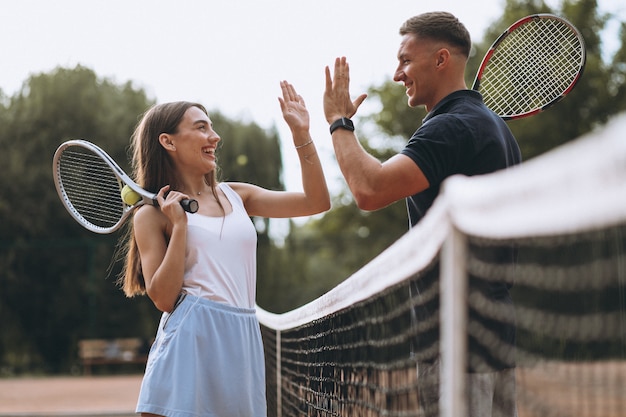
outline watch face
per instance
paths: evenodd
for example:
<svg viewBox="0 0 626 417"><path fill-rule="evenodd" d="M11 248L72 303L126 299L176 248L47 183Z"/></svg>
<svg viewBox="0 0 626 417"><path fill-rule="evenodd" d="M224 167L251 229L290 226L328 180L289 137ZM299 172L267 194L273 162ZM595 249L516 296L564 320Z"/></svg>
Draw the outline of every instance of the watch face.
<svg viewBox="0 0 626 417"><path fill-rule="evenodd" d="M350 131L354 131L354 125L352 121L348 118L342 117L331 124L330 129L331 135L337 128L342 128Z"/></svg>

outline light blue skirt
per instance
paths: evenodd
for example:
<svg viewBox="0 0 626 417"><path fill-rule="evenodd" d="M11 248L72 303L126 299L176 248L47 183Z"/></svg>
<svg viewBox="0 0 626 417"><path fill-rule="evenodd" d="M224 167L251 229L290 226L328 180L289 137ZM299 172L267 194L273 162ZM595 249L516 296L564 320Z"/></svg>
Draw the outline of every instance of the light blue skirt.
<svg viewBox="0 0 626 417"><path fill-rule="evenodd" d="M171 417L263 417L267 415L265 391L265 376L263 348L259 325L254 309L238 308L183 293L173 312L162 315L155 341L151 348L139 396L136 412L151 413Z"/></svg>

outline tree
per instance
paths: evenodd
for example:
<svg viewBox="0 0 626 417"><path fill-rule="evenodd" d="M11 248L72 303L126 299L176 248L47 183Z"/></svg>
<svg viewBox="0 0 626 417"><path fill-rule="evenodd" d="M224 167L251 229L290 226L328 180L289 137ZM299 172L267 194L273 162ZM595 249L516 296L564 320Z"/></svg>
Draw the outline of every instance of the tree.
<svg viewBox="0 0 626 417"><path fill-rule="evenodd" d="M272 295L271 302L259 296L259 305L276 313L287 311L313 300L329 290L358 270L407 232L408 228L407 210L404 202L400 201L380 210L370 212L361 210L357 207L349 190L345 190L333 198L333 208L321 217L312 219L302 226L293 225L280 254L274 259L276 276L281 278L270 283L264 282L264 291L268 283ZM367 135L360 132L359 139L368 152L381 160L386 160L392 156L400 143L407 139L380 134L384 139L378 143L379 147L370 147ZM363 130L367 130L366 125L371 124L371 118L364 118L360 124ZM393 119L389 118L389 130L399 129ZM411 108L406 114L420 114ZM398 118L408 124L417 122ZM396 93L397 88L390 88Z"/></svg>
<svg viewBox="0 0 626 417"><path fill-rule="evenodd" d="M5 169L0 188L1 244L0 315L7 320L0 337L0 361L25 370L36 369L54 371L70 368L77 338L110 333L113 323L108 315L114 313L115 309L100 313L101 308L116 303L108 301L113 283L106 280L116 242L116 236L95 236L78 226L67 213L57 197L52 179L51 157L59 143L70 138L84 138L98 143L124 165L128 140L139 114L151 104L142 90L135 90L130 83L118 86L107 80L99 80L91 70L78 66L72 69L57 68L49 74L32 75L16 95L7 100L0 113L0 143L5 151L0 154L0 163ZM144 307L125 309L133 317ZM141 333L140 329L131 326L125 331Z"/></svg>
<svg viewBox="0 0 626 417"><path fill-rule="evenodd" d="M546 112L529 118L509 122L509 126L517 138L522 150L523 158L527 160L574 139L604 123L612 116L626 109L626 89L623 84L626 77L626 36L623 22L620 34L621 47L608 63L604 61L601 34L609 20L616 18L609 14L599 15L596 0L564 1L559 11L552 10L544 1L526 0L506 0L503 15L489 26L482 41L475 41L466 74L466 84L471 87L478 68L486 51L496 38L515 21L530 14L543 13L554 13L570 20L581 32L584 38L587 50L587 61L583 76L571 94ZM369 100L376 99L380 102L380 110L369 117L386 137L406 139L419 127L419 122L425 114L422 109L409 109L403 96L403 89L390 79L379 87L371 87Z"/></svg>
<svg viewBox="0 0 626 417"><path fill-rule="evenodd" d="M140 115L154 102L129 82L120 85L98 77L89 69L79 66L71 69L62 68L30 77L17 94L9 98L0 90L0 161L5 171L0 182L0 315L4 321L0 337L0 365L20 371L67 372L76 359L76 343L79 338L126 336L153 337L159 313L145 296L128 301L113 283L122 265L113 257L121 234L107 236L95 235L77 226L58 200L51 176L52 153L63 140L82 137L99 144L128 170L128 140ZM282 248L269 239L269 223L263 219L253 219L259 233L258 266L258 304L274 312L287 311L316 298L358 270L408 230L405 204L401 201L376 212L359 211L347 189L336 197L331 211L300 226L293 224ZM591 0L565 1L559 11L582 31L589 51L584 77L571 95L543 114L509 124L520 142L526 160L577 137L626 108L626 27L622 21L618 51L611 57L603 57L600 33L613 15L598 15L596 1ZM248 181L272 189L283 189L278 136L275 130L265 131L254 124L228 120L217 111L211 111L211 117L222 139L219 160L221 181ZM407 107L404 87L390 80L369 89L369 105L379 106L368 115L361 116L359 138L367 149L383 161L397 152L420 125L426 111ZM486 49L500 32L518 18L531 13L552 11L541 1L506 0L503 16L491 25L483 42L477 42L467 72L469 86Z"/></svg>
<svg viewBox="0 0 626 417"><path fill-rule="evenodd" d="M624 111L626 108L626 23L622 22L620 26L619 37L621 47L618 50L612 58L611 68L613 70L607 87L612 98L613 96L612 104L614 105L617 112Z"/></svg>
<svg viewBox="0 0 626 417"><path fill-rule="evenodd" d="M58 68L51 72L31 76L15 96L0 100L0 162L6 169L0 181L0 317L4 318L0 338L0 362L2 369L12 369L16 372L67 372L75 364L78 339L84 338L141 337L147 339L153 338L160 314L147 297L127 299L115 284L122 265L118 258L117 246L123 236L123 231L110 235L96 235L80 227L69 215L59 201L52 179L52 156L59 144L68 139L82 138L99 144L129 173L129 139L141 114L153 104L143 90L134 88L131 82L118 85L106 79L99 79L92 70L79 66L71 69ZM224 141L219 155L225 179L247 181L275 189L281 189L280 173L282 168L276 132L264 132L257 125L230 121L216 111L210 114ZM259 230L260 276L264 276L272 246L265 222L255 222Z"/></svg>
<svg viewBox="0 0 626 417"><path fill-rule="evenodd" d="M569 19L583 34L587 47L587 63L583 77L572 94L545 113L525 119L510 122L509 126L517 136L525 161L576 138L607 121L610 116L625 109L626 101L626 41L626 30L622 24L621 47L609 64L603 61L600 34L611 16L598 14L596 0L565 1L560 11L555 12L542 1L528 0L506 0L503 15L489 26L482 41L475 42L466 76L467 85L471 86L483 56L494 40L512 23L525 16L537 13L556 13ZM366 213L357 209L347 189L335 199L332 210L319 219L298 228L288 237L286 251L294 251L290 259L298 259L296 265L310 265L290 274L300 277L300 289L311 283L311 293L289 291L299 284L283 282L285 290L290 292L293 303L302 301L303 296L307 301L331 288L363 265L406 231L407 217L404 204L400 202L378 212ZM419 126L426 113L423 108L408 107L404 88L390 79L379 86L371 86L367 103L375 108L371 113L361 117L359 139L364 146L381 160L385 160L401 149ZM298 258L299 251L306 251L307 257ZM283 265L284 270L289 270L289 265Z"/></svg>
<svg viewBox="0 0 626 417"><path fill-rule="evenodd" d="M624 73L624 58L616 54L612 63L603 61L601 34L610 18L611 14L599 15L597 0L567 0L562 3L560 10L553 10L542 1L525 0L506 0L503 16L490 26L485 34L484 41L476 44L475 53L468 65L468 85L472 84L473 77L486 50L502 31L515 21L527 15L539 13L552 13L565 17L579 29L585 41L587 52L586 66L582 78L570 95L546 112L529 118L509 122L509 126L518 140L525 161L577 138L604 123L612 116L625 108L614 105L619 93L619 81Z"/></svg>

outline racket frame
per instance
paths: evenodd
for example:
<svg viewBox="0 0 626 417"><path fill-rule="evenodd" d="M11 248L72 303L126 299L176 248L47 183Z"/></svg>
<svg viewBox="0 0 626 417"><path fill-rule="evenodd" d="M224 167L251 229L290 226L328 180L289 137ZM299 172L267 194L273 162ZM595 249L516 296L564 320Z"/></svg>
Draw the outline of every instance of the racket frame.
<svg viewBox="0 0 626 417"><path fill-rule="evenodd" d="M567 88L552 100L537 108L522 113L505 115L499 114L499 116L505 120L512 120L531 116L540 113L562 100L565 96L571 92L581 78L583 74L586 63L586 49L584 39L578 29L570 22L566 19L556 15L548 13L539 13L526 16L520 19L507 28L492 44L482 60L476 75L472 86L472 90L479 91L483 74L490 60L496 51L499 45L512 33L516 30L532 21L539 19L549 19L558 21L568 26L575 35L579 41L581 49L581 56L578 73Z"/></svg>
<svg viewBox="0 0 626 417"><path fill-rule="evenodd" d="M96 145L88 141L79 139L65 141L56 149L53 159L53 178L57 192L64 206L72 217L80 224L88 230L100 234L109 234L114 232L119 229L127 218L129 217L133 210L145 204L149 204L158 207L157 194L146 191L131 179L111 157L106 152ZM86 149L94 154L105 162L117 179L120 193L125 184L142 198L138 202L132 205L128 205L120 196L120 200L123 204L122 213L119 220L111 227L104 227L93 224L82 215L74 206L64 188L60 168L62 154L70 147L81 147ZM197 202L194 200L189 200L191 206L185 207L186 211L193 213L197 211Z"/></svg>

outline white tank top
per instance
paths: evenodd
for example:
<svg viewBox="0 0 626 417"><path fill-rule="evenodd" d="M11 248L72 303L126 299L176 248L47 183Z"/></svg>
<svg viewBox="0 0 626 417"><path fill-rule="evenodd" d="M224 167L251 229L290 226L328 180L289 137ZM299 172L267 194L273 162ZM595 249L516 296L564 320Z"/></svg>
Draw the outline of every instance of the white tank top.
<svg viewBox="0 0 626 417"><path fill-rule="evenodd" d="M224 192L232 207L232 212L224 217L211 217L198 214L187 214L188 220L187 242L183 291L189 294L238 307L255 308L256 286L256 262L257 240L256 230L244 207L240 196L227 184L221 183L217 186Z"/></svg>

